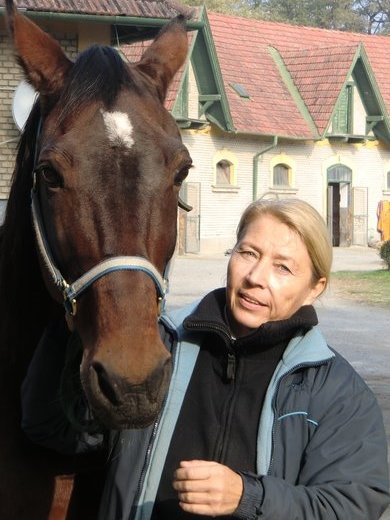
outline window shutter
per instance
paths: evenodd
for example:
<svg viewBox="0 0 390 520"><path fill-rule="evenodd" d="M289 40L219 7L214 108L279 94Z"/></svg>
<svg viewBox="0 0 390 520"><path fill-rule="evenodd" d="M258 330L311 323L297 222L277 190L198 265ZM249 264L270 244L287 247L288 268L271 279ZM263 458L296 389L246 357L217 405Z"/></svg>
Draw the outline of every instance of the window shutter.
<svg viewBox="0 0 390 520"><path fill-rule="evenodd" d="M337 132L343 134L348 134L352 132L352 99L353 89L352 85L347 85L342 92L336 108L336 111L333 118L333 133Z"/></svg>

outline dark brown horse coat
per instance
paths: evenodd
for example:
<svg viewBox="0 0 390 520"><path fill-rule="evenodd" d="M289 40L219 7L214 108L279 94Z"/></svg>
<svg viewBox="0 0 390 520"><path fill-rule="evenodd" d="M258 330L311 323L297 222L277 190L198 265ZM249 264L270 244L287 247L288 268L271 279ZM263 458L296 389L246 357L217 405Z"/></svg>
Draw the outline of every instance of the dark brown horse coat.
<svg viewBox="0 0 390 520"><path fill-rule="evenodd" d="M191 162L174 121L163 107L167 86L187 56L187 38L183 22L178 19L167 26L148 49L138 64L128 66L112 48L95 46L81 54L74 64L68 59L55 41L30 21L16 12L12 0L7 0L7 20L17 57L27 78L40 94L21 139L4 225L0 229L0 410L2 421L0 432L0 520L86 520L95 518L99 500L97 494L100 482L95 473L92 479L79 477L72 496L73 474L90 465L85 459L69 460L31 446L20 432L20 387L36 345L47 322L62 314L61 293L54 285L41 254L37 252L31 218L30 197L35 170L36 191L44 223L44 230L54 260L66 280L72 282L100 262L120 255L144 257L162 274L175 246L178 193ZM81 378L85 393L97 417L109 428L144 426L157 415L166 391L170 373L170 356L161 342L157 327L158 300L153 280L141 271L117 271L99 279L84 292L77 301L77 312L72 319L84 345Z"/></svg>

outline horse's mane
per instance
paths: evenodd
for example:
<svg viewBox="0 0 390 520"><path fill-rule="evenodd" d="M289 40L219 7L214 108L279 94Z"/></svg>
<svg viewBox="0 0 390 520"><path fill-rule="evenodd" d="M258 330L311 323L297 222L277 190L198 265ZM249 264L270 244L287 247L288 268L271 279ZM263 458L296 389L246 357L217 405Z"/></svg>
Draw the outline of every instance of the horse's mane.
<svg viewBox="0 0 390 520"><path fill-rule="evenodd" d="M7 203L4 222L0 229L0 285L2 290L6 281L2 275L4 270L10 265L17 267L18 261L22 261L25 259L19 257L19 253L32 245L28 240L29 234L32 238L30 231L31 226L30 205L30 193L32 185L32 176L37 130L40 118L40 110L39 103L35 103L26 125L18 146L16 161L9 198ZM17 268L12 270L16 272Z"/></svg>
<svg viewBox="0 0 390 520"><path fill-rule="evenodd" d="M30 326L41 330L42 322L38 317L46 311L48 298L44 289L42 278L40 274L34 241L31 218L30 197L37 130L40 119L40 107L38 101L34 106L20 140L18 147L16 162L9 198L7 204L4 222L0 229L0 333L2 338L1 342L0 361L5 359L9 362L17 359L16 352L12 352L14 346L26 348L28 352L28 344L21 345L30 333L32 342L37 340Z"/></svg>
<svg viewBox="0 0 390 520"><path fill-rule="evenodd" d="M53 306L44 286L38 263L31 217L30 199L37 135L41 117L40 100L35 103L19 142L9 199L7 205L4 222L0 229L0 320L1 343L6 344L5 336L14 328L23 328L27 339L29 328L37 332L31 334L30 342L34 342L41 332L50 310ZM61 109L58 125L83 106L92 101L102 101L105 107L110 108L114 102L121 88L125 85L137 92L141 92L140 80L131 73L131 69L125 64L117 51L110 47L95 45L80 54L73 66L60 97L58 104ZM22 342L17 335L14 343L18 344ZM4 353L3 346L0 353L0 360Z"/></svg>
<svg viewBox="0 0 390 520"><path fill-rule="evenodd" d="M119 53L113 47L94 45L79 55L72 68L66 84L61 96L59 105L62 107L60 118L60 122L84 105L93 101L102 101L106 108L110 108L114 102L120 90L125 86L139 93L143 90L139 80L135 74L132 74L129 66L125 64Z"/></svg>

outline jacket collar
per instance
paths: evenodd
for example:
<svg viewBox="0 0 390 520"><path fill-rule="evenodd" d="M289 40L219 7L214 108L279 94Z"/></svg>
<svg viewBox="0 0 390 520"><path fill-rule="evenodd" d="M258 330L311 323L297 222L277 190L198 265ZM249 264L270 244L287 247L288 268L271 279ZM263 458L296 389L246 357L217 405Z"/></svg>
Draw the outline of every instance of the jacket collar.
<svg viewBox="0 0 390 520"><path fill-rule="evenodd" d="M204 298L182 308L164 314L161 318L162 322L177 334L179 339L195 332L214 332L225 338L232 337L225 319L226 291L224 287L208 293ZM318 323L316 312L312 306L304 306L295 313L292 317L287 320L266 323L247 336L238 339L235 343L240 347L252 344L260 344L266 348L268 343L273 346L277 341L284 341L289 342L292 337L302 338L306 332Z"/></svg>

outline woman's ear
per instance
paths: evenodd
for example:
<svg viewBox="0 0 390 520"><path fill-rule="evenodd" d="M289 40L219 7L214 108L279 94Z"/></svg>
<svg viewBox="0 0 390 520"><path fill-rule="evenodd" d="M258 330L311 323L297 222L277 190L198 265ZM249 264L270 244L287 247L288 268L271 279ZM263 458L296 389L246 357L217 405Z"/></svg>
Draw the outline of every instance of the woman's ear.
<svg viewBox="0 0 390 520"><path fill-rule="evenodd" d="M326 287L327 283L327 278L323 277L316 281L311 290L311 293L312 303L323 293Z"/></svg>

